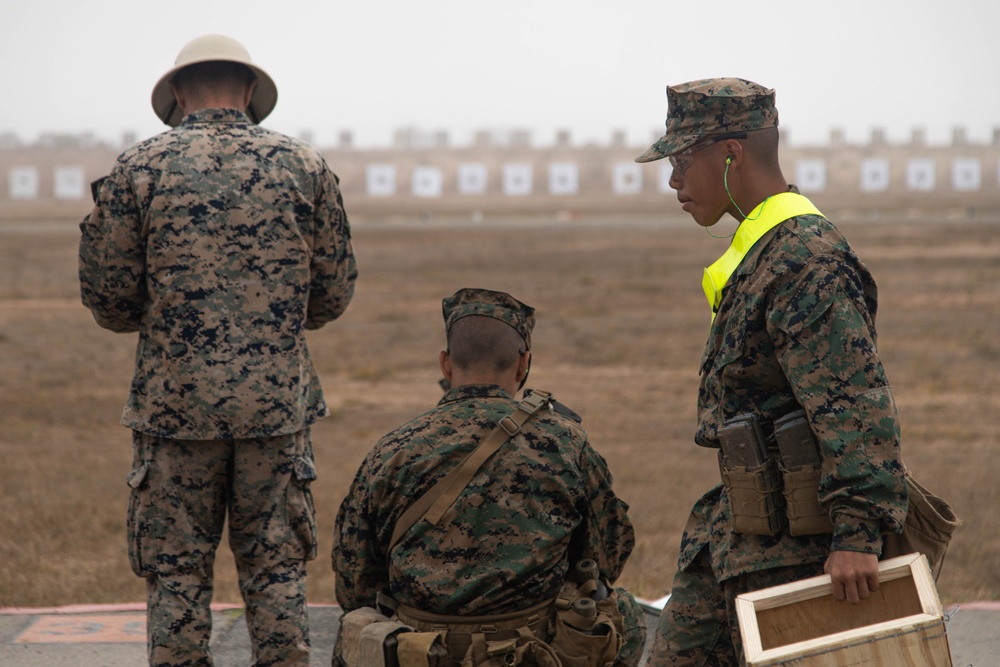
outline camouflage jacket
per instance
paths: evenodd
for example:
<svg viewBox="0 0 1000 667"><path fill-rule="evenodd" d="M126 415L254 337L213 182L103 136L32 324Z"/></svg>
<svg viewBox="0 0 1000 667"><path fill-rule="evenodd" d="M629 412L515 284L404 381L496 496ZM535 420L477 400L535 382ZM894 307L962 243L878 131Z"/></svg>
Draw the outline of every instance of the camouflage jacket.
<svg viewBox="0 0 1000 667"><path fill-rule="evenodd" d="M819 491L820 505L830 512L834 534L792 538L784 531L774 538L732 533L729 504L719 484L696 503L682 541L680 568L687 567L702 548L709 544L716 576L721 580L764 568L823 561L833 549L880 553L883 532L900 532L907 508L898 418L891 390L876 349L877 289L871 274L835 226L820 215L803 215L786 220L762 237L742 261L723 290L719 310L712 325L701 365L696 442L705 447L718 447L717 428L737 414L754 412L765 426L801 406L818 441L823 465Z"/></svg>
<svg viewBox="0 0 1000 667"><path fill-rule="evenodd" d="M451 389L436 407L382 438L365 458L338 513L334 536L333 567L337 574L337 599L346 611L374 605L377 593L383 590L402 603L433 613L479 615L517 611L556 595L571 563L581 558L595 558L602 576L611 583L618 578L635 543L627 506L612 490L612 476L602 456L589 445L585 430L573 420L543 408L483 466L436 527L421 519L402 537L389 558L387 552L395 524L406 508L456 465L494 428L499 419L513 412L517 404L501 387L472 385Z"/></svg>
<svg viewBox="0 0 1000 667"><path fill-rule="evenodd" d="M178 127L140 143L120 155L111 174L95 186L95 208L81 224L79 267L82 299L100 325L116 332L139 332L135 371L121 423L156 436L184 439L250 438L292 433L328 412L306 343L305 330L317 328L341 315L352 299L357 269L338 181L321 156L309 145L257 126L237 110L214 109L188 115Z"/></svg>

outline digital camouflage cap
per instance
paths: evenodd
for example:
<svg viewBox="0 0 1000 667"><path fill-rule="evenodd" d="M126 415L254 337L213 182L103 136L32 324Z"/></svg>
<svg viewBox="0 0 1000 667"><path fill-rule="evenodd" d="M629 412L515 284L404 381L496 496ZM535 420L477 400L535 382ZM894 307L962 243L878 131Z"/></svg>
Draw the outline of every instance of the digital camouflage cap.
<svg viewBox="0 0 1000 667"><path fill-rule="evenodd" d="M649 162L669 156L695 144L704 138L714 135L763 129L778 126L778 114L775 104L775 91L745 79L733 78L714 78L688 82L667 88L668 108L665 134L644 153L635 159L636 162Z"/></svg>
<svg viewBox="0 0 1000 667"><path fill-rule="evenodd" d="M525 341L526 349L530 349L531 345L530 335L535 323L534 309L503 292L474 288L463 288L450 297L445 298L442 302L442 310L447 332L457 320L473 315L490 317L502 321L516 330Z"/></svg>

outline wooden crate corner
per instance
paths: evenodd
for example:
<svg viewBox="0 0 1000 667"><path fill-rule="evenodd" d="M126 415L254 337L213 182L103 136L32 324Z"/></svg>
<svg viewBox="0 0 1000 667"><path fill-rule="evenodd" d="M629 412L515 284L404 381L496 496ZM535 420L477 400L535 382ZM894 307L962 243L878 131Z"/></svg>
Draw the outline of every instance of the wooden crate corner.
<svg viewBox="0 0 1000 667"><path fill-rule="evenodd" d="M926 558L920 554L911 554L880 562L879 567L879 589L856 605L836 601L832 595L831 576L825 575L741 595L737 598L736 608L748 667L853 667L863 665L873 667L952 667L942 607Z"/></svg>

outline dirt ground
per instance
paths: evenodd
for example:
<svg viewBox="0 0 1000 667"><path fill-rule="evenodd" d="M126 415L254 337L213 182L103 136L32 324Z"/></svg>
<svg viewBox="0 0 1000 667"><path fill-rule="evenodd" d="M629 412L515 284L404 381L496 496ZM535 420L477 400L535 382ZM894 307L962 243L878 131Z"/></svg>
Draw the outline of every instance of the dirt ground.
<svg viewBox="0 0 1000 667"><path fill-rule="evenodd" d="M313 429L319 478L314 487L320 527L320 558L311 565L308 593L312 603L334 602L330 552L335 512L364 453L384 433L433 405L439 396L437 353L443 346L440 300L462 286L505 290L538 309L530 386L546 389L582 415L592 441L607 459L636 526L637 546L620 582L648 599L667 594L674 571L681 531L693 501L718 480L715 455L692 444L698 363L708 326L707 306L700 288L702 269L724 251L727 241L713 239L688 221L487 221L476 224L354 222L354 234L361 274L354 303L342 319L309 336L333 415ZM0 222L0 606L40 606L144 600L144 584L129 571L124 535L131 434L118 424L131 373L136 336L102 331L79 302L76 272L77 230L75 221ZM905 461L923 483L950 501L965 523L952 544L939 585L943 603L1000 599L1000 467L998 425L1000 403L1000 224L996 221L878 219L840 224L880 282L879 344L902 416ZM216 562L217 602L239 602L231 554L223 545Z"/></svg>

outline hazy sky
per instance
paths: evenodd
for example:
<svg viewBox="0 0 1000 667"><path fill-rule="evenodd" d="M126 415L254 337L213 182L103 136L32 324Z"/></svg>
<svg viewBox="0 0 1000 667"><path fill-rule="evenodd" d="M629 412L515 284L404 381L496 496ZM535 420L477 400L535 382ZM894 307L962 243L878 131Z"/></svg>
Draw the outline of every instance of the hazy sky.
<svg viewBox="0 0 1000 667"><path fill-rule="evenodd" d="M1000 18L997 0L810 0L678 2L674 0L321 0L0 0L0 132L13 131L29 142L43 132L89 132L116 142L128 130L142 138L166 129L153 114L149 100L153 84L170 67L183 44L202 33L221 32L239 39L279 86L278 106L264 125L297 136L309 130L318 145L334 144L342 130L353 131L356 146L389 145L395 127L448 131L454 143L467 143L475 129L529 129L536 144L551 144L557 129L569 130L574 142L608 140L614 130L624 130L630 143L646 145L664 125L666 85L710 76L739 76L775 88L782 125L794 145L825 143L832 128L842 129L850 142L865 142L880 127L892 141L905 141L918 126L933 144L950 142L953 127L964 126L969 139L986 142L1000 123L1000 60L995 37Z"/></svg>

